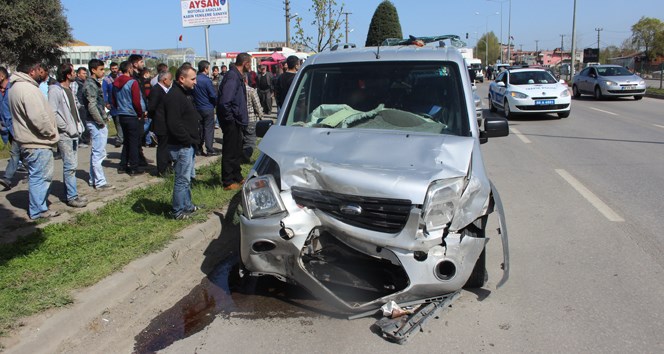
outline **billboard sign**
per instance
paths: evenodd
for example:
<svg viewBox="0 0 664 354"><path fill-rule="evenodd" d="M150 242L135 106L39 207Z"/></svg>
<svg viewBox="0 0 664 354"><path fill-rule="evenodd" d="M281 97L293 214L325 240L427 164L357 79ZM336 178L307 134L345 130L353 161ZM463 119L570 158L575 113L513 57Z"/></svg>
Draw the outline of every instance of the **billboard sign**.
<svg viewBox="0 0 664 354"><path fill-rule="evenodd" d="M229 24L229 7L228 0L181 0L182 23L183 27L209 26L214 25Z"/></svg>
<svg viewBox="0 0 664 354"><path fill-rule="evenodd" d="M599 50L596 48L586 48L582 51L584 52L583 63L595 62L599 62Z"/></svg>

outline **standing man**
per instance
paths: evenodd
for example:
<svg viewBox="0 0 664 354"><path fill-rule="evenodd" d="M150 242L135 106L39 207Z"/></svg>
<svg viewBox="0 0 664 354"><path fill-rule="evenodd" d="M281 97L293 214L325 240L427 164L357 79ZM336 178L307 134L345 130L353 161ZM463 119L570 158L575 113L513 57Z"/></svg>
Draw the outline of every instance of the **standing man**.
<svg viewBox="0 0 664 354"><path fill-rule="evenodd" d="M11 189L12 180L15 173L19 166L20 160L20 148L14 137L13 124L9 106L9 90L10 86L9 79L9 73L5 67L0 67L0 135L4 144L6 145L10 145L10 157L5 171L4 178L0 178L0 184L7 190Z"/></svg>
<svg viewBox="0 0 664 354"><path fill-rule="evenodd" d="M143 173L139 166L141 165L140 158L141 139L143 128L143 117L145 116L146 106L145 102L142 97L139 84L135 79L131 77L131 66L127 60L120 64L120 70L122 74L114 81L113 100L116 107L121 125L125 136L120 165L118 172L125 172L132 176Z"/></svg>
<svg viewBox="0 0 664 354"><path fill-rule="evenodd" d="M88 70L84 67L79 67L76 71L76 77L75 81L70 86L74 95L76 96L77 100L77 107L79 111L79 115L84 123L85 124L85 119L83 119L85 113L83 103L84 100L83 95L83 88L88 76ZM83 148L87 148L90 141L90 134L86 125L85 130L83 134L79 138L79 147Z"/></svg>
<svg viewBox="0 0 664 354"><path fill-rule="evenodd" d="M111 103L113 84L119 73L119 68L118 63L112 62L110 65L110 74L103 79L102 87L106 108L110 110L110 114L113 120L114 125L116 129L117 134L114 145L116 148L122 146L123 142L123 135L122 130L117 113L116 109Z"/></svg>
<svg viewBox="0 0 664 354"><path fill-rule="evenodd" d="M278 110L283 106L285 98L299 68L299 57L292 55L287 58L286 63L287 67L287 71L280 75L278 80L275 84L275 94L277 102Z"/></svg>
<svg viewBox="0 0 664 354"><path fill-rule="evenodd" d="M258 95L259 96L263 114L271 114L272 104L272 93L273 77L272 73L267 71L267 65L260 65L259 70L257 87Z"/></svg>
<svg viewBox="0 0 664 354"><path fill-rule="evenodd" d="M150 93L148 109L148 115L152 117L152 129L157 137L157 148L156 155L157 175L163 177L171 166L171 160L168 145L168 131L165 120L163 106L164 98L170 89L172 84L172 74L168 71L163 71L158 76L158 82L153 87Z"/></svg>
<svg viewBox="0 0 664 354"><path fill-rule="evenodd" d="M159 63L157 66L157 75L156 75L150 80L150 84L152 87L156 86L158 82L158 78L160 73L169 71L168 65L164 63Z"/></svg>
<svg viewBox="0 0 664 354"><path fill-rule="evenodd" d="M108 130L106 124L106 115L103 94L100 82L104 75L104 63L98 59L90 59L88 66L90 74L83 87L83 103L85 115L83 119L90 134L91 145L89 179L88 184L98 190L105 190L112 189L115 187L107 183L102 165L103 160L106 158L106 146L108 134Z"/></svg>
<svg viewBox="0 0 664 354"><path fill-rule="evenodd" d="M51 149L55 147L59 138L56 123L55 115L39 88L39 83L48 77L40 75L38 63L20 64L10 80L12 87L9 93L9 106L13 121L13 127L16 140L20 147L22 157L28 168L29 214L30 219L49 218L59 215L58 211L48 212L47 199L53 175L53 154Z"/></svg>
<svg viewBox="0 0 664 354"><path fill-rule="evenodd" d="M193 169L193 163L194 151L200 142L199 127L200 116L193 103L191 92L196 85L197 75L195 70L189 65L183 65L176 71L176 81L165 96L163 108L168 134L168 145L171 157L174 163L174 185L172 201L172 216L177 220L186 219L199 208L192 203L191 196L191 173Z"/></svg>
<svg viewBox="0 0 664 354"><path fill-rule="evenodd" d="M256 89L251 87L245 82L247 95L248 125L243 127L242 135L243 137L243 161L249 163L254 151L256 144L256 124L258 121L263 119L263 114L260 99Z"/></svg>
<svg viewBox="0 0 664 354"><path fill-rule="evenodd" d="M217 110L223 134L221 177L224 190L237 190L241 188L241 184L245 181L241 173L241 163L243 154L242 143L242 128L248 125L247 97L246 88L244 81L244 74L251 69L251 56L247 53L240 53L236 59L235 66L231 68L223 79L220 90L221 96Z"/></svg>
<svg viewBox="0 0 664 354"><path fill-rule="evenodd" d="M63 163L63 180L65 187L65 195L67 205L77 208L85 207L88 201L77 193L77 184L75 175L78 163L78 138L84 130L76 106L76 100L70 88L70 84L75 80L75 76L73 66L68 63L63 63L58 66L56 74L57 83L49 86L48 97L48 101L55 113L56 120L59 136L58 147L62 157Z"/></svg>
<svg viewBox="0 0 664 354"><path fill-rule="evenodd" d="M200 144L197 152L204 156L215 156L219 154L213 149L214 135L214 119L215 121L214 111L217 98L213 83L209 77L210 67L210 62L203 60L198 63L198 71L196 79L196 84L193 90L194 103L198 112L202 118L199 129L201 134L200 139ZM203 144L205 147L205 152L203 152Z"/></svg>

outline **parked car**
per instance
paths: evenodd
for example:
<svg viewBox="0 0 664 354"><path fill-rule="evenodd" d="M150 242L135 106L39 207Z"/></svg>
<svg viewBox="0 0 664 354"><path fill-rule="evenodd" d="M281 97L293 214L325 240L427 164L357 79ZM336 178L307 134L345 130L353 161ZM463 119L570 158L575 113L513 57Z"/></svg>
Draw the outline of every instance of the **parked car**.
<svg viewBox="0 0 664 354"><path fill-rule="evenodd" d="M499 109L503 110L506 118L510 118L517 114L552 113L556 113L561 118L567 118L571 111L571 98L568 89L563 80L558 81L548 71L541 69L524 68L526 69L511 69L504 71L490 84L488 97L490 112L495 112Z"/></svg>
<svg viewBox="0 0 664 354"><path fill-rule="evenodd" d="M319 298L347 313L365 313L392 301L402 304L422 302L469 287L482 287L486 280L485 251L488 216L497 210L503 243L504 261L509 268L506 232L500 199L485 170L480 145L489 138L508 135L507 121L499 116L486 119L484 130L479 130L470 79L461 53L451 46L420 47L405 44L394 47L385 46L326 51L310 57L296 76L275 125L263 120L257 124L257 136L264 136L259 145L261 154L242 188L241 241L240 250L243 274L251 276L270 275L284 281L297 283ZM500 283L508 279L506 270Z"/></svg>
<svg viewBox="0 0 664 354"><path fill-rule="evenodd" d="M646 84L645 80L619 65L596 65L585 68L572 78L572 88L574 97L578 98L583 94L593 95L595 99L601 99L605 97L616 97L633 96L636 101L642 99L646 91Z"/></svg>

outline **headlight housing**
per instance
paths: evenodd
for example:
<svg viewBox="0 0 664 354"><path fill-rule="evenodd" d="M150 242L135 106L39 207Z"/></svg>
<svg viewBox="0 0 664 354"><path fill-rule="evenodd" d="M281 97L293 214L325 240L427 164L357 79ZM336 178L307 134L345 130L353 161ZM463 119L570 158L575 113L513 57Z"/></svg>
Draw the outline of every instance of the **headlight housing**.
<svg viewBox="0 0 664 354"><path fill-rule="evenodd" d="M253 178L247 181L243 187L243 194L246 214L249 219L268 216L282 212L286 210L282 200L281 200L276 182L272 175L266 175Z"/></svg>
<svg viewBox="0 0 664 354"><path fill-rule="evenodd" d="M429 187L423 207L423 212L422 216L426 232L432 232L442 230L451 222L459 202L465 186L465 177L435 181Z"/></svg>
<svg viewBox="0 0 664 354"><path fill-rule="evenodd" d="M570 96L569 90L565 89L565 90L561 92L559 96L562 97L566 97Z"/></svg>
<svg viewBox="0 0 664 354"><path fill-rule="evenodd" d="M605 83L607 86L611 86L618 85L616 82L610 81L605 81Z"/></svg>
<svg viewBox="0 0 664 354"><path fill-rule="evenodd" d="M646 85L645 80L640 80L639 83L639 85L645 85L645 83Z"/></svg>
<svg viewBox="0 0 664 354"><path fill-rule="evenodd" d="M520 92L512 91L510 93L511 97L519 99L523 99L528 98L528 95L525 94Z"/></svg>

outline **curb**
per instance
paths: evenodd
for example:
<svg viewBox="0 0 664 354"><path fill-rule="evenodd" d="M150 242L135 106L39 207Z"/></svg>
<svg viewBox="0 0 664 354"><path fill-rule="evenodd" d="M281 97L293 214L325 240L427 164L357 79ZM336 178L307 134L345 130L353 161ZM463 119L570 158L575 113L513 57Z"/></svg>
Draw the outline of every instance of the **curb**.
<svg viewBox="0 0 664 354"><path fill-rule="evenodd" d="M134 290L148 284L179 257L187 257L190 252L199 252L200 247L205 248L212 240L220 235L222 227L222 221L219 212L226 213L227 206L221 210L212 212L204 223L192 225L176 234L176 239L160 252L151 254L133 261L118 271L89 287L81 290L74 297L74 304L69 307L55 309L46 313L34 315L35 326L27 326L8 337L14 343L5 343L5 349L14 353L52 353L57 351L61 343L85 329L87 325L106 309L111 308L122 302L132 295Z"/></svg>

